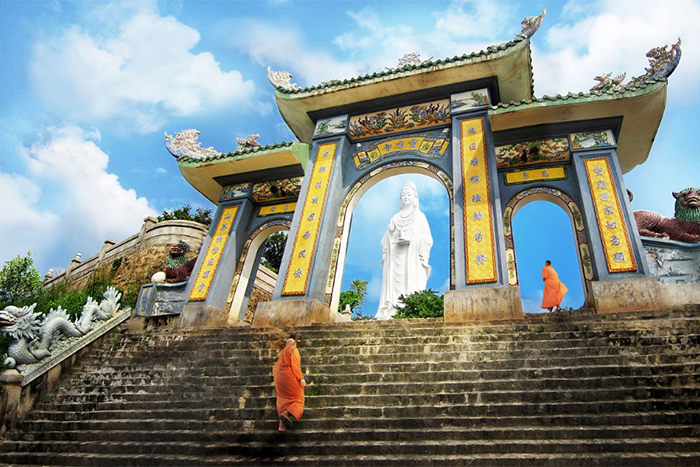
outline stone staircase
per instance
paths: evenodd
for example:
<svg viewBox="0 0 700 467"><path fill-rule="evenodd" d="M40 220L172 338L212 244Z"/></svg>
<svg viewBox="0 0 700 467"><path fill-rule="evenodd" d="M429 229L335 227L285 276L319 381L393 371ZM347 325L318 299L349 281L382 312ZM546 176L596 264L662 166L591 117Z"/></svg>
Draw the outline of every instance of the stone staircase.
<svg viewBox="0 0 700 467"><path fill-rule="evenodd" d="M700 466L700 306L658 315L633 314L612 316L562 314L530 317L522 322L457 325L428 320L347 323L280 330L240 328L213 330L161 330L156 332L124 333L107 342L21 423L0 445L1 465L182 466L234 465L311 466ZM283 338L295 333L308 383L305 414L289 434L278 434L272 368Z"/></svg>

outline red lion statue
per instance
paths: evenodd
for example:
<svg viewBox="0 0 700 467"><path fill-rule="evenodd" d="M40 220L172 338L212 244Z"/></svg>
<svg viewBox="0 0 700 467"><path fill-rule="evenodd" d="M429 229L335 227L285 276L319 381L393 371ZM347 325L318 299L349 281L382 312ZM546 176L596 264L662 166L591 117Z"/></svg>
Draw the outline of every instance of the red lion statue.
<svg viewBox="0 0 700 467"><path fill-rule="evenodd" d="M675 217L667 218L655 212L644 210L634 211L634 216L641 236L667 239L691 243L700 242L700 188L688 188L678 193L674 192L673 195L676 199L675 210Z"/></svg>

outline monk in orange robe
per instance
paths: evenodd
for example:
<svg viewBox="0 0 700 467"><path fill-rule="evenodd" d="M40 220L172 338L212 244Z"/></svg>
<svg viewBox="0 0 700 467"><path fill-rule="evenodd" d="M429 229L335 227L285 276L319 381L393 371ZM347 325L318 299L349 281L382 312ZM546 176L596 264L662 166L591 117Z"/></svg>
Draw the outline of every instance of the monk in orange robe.
<svg viewBox="0 0 700 467"><path fill-rule="evenodd" d="M294 425L290 415L296 419L300 419L303 412L305 399L304 390L306 383L301 368L301 358L294 339L289 337L284 348L281 352L277 361L273 368L274 381L277 397L277 409L279 417L279 432L285 432Z"/></svg>
<svg viewBox="0 0 700 467"><path fill-rule="evenodd" d="M561 310L560 304L566 294L569 290L559 279L557 273L553 267L551 267L551 261L547 260L542 271L542 276L544 283L544 293L541 308L546 308L550 313L556 305L556 312L562 311Z"/></svg>

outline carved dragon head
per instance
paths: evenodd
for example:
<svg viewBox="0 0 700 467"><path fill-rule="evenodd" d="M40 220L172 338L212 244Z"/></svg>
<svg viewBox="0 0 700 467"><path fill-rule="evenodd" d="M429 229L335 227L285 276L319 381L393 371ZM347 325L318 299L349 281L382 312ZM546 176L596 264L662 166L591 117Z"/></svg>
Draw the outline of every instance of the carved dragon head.
<svg viewBox="0 0 700 467"><path fill-rule="evenodd" d="M9 306L0 311L0 330L18 341L24 339L32 341L39 335L41 327L41 320L39 319L41 313L33 311L36 305L20 307Z"/></svg>

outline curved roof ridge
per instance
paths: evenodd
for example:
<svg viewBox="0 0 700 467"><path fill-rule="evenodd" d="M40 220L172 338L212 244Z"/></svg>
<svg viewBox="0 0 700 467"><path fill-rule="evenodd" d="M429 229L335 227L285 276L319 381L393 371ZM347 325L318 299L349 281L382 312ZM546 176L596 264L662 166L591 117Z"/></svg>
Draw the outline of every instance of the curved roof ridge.
<svg viewBox="0 0 700 467"><path fill-rule="evenodd" d="M493 110L512 108L529 105L534 103L553 102L564 102L573 99L578 99L582 98L586 99L598 97L610 96L621 97L626 95L628 96L637 94L641 91L650 86L659 83L664 83L668 81L666 77L657 77L622 88L613 88L601 91L579 92L569 92L565 95L558 94L551 96L546 94L541 97L535 97L530 100L523 99L519 102L511 101L507 103L500 102L490 107Z"/></svg>
<svg viewBox="0 0 700 467"><path fill-rule="evenodd" d="M194 157L186 155L180 156L178 159L178 163L183 162L191 162L195 163L221 161L230 158L244 156L276 149L289 147L295 144L300 144L296 141L282 141L284 142L270 144L268 145L251 148L246 148L238 149L232 152L224 153L218 153L220 154L206 157Z"/></svg>
<svg viewBox="0 0 700 467"><path fill-rule="evenodd" d="M452 66L458 66L473 59L499 53L511 48L524 41L529 42L529 37L522 35L518 35L515 39L496 45L489 46L479 51L443 59L431 60L426 61L419 64L408 64L403 66L382 71L342 80L336 79L321 83L317 85L309 87L291 89L280 86L275 86L276 91L288 95L295 95L317 93L320 91L327 92L343 89L358 84L380 80L399 78L421 72L435 69L435 67L444 68Z"/></svg>

